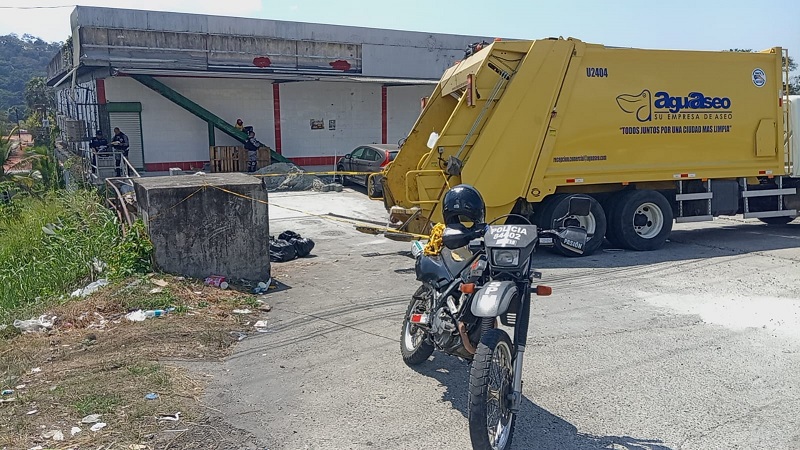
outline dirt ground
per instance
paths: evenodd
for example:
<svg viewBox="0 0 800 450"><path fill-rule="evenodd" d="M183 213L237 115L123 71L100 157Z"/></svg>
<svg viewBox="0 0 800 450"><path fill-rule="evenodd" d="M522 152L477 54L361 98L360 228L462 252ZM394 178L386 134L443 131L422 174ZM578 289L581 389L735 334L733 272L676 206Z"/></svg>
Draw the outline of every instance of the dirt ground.
<svg viewBox="0 0 800 450"><path fill-rule="evenodd" d="M0 342L0 369L2 390L10 390L0 397L0 449L54 448L63 449L181 449L252 448L252 436L212 417L216 411L201 400L209 376L184 368L187 361L218 362L230 353L233 344L253 331L255 321L268 317L267 306L257 301L256 297L242 292L205 287L198 281L152 276L107 287L85 300L72 302L52 309L49 313L58 317L52 331L22 334ZM174 305L176 310L162 317L132 323L123 317L129 310L159 308L167 304ZM90 428L97 423L83 423L86 416L100 414L96 421L107 425L95 432Z"/></svg>

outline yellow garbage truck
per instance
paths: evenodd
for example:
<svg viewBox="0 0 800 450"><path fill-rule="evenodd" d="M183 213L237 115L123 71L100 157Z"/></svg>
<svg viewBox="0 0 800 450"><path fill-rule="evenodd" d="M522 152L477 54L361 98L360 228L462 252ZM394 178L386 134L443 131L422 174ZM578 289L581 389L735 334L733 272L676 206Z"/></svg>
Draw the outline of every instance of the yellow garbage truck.
<svg viewBox="0 0 800 450"><path fill-rule="evenodd" d="M788 96L788 52L778 47L755 53L655 50L610 47L560 38L530 41L496 41L448 69L432 93L397 156L382 174L383 199L393 224L410 233L428 234L433 224L441 221L440 201L448 188L464 182L475 186L485 198L488 221L513 213L526 216L545 229L567 212L570 196L581 195L592 198L591 215L571 218L571 225L584 227L590 236L584 255L600 247L605 237L616 246L636 250L654 250L665 244L674 223L712 220L715 216L740 214L772 224L785 224L796 218L800 207L800 136L792 136L792 129L800 129L800 97Z"/></svg>

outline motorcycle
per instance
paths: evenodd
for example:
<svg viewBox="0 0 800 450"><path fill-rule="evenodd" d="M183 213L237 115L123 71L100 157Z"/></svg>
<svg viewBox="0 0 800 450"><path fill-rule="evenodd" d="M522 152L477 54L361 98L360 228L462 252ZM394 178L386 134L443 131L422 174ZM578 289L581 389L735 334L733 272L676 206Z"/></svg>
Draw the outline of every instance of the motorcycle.
<svg viewBox="0 0 800 450"><path fill-rule="evenodd" d="M415 265L417 280L423 283L410 300L402 326L401 351L404 362L410 366L423 363L436 350L471 361L468 410L470 437L474 449L504 450L510 446L514 425L522 400L522 371L529 321L531 295L550 295L551 288L533 283L542 275L532 267L532 257L537 246L556 246L581 254L588 238L586 229L564 225L569 217L589 215L591 204L589 198L577 196L570 199L567 215L553 222L553 229L540 230L525 217L514 214L503 216L488 224L468 228L461 224L449 225L442 234L443 247L438 255L419 255ZM513 342L507 332L498 326L498 320L504 326L513 328ZM497 220L504 219L522 224L493 225Z"/></svg>

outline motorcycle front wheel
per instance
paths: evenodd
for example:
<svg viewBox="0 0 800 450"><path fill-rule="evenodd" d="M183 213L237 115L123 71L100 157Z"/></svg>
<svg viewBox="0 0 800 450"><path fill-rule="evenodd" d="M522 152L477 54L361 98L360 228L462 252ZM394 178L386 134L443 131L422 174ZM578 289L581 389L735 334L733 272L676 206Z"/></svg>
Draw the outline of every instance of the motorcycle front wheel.
<svg viewBox="0 0 800 450"><path fill-rule="evenodd" d="M409 366L414 366L420 364L428 359L434 350L434 345L430 342L426 331L421 327L415 324L410 321L410 316L415 313L432 315L432 311L433 287L426 285L422 285L417 291L412 298L410 302L403 321L400 344L403 361Z"/></svg>
<svg viewBox="0 0 800 450"><path fill-rule="evenodd" d="M474 450L503 450L510 447L516 415L510 409L510 395L513 390L512 382L513 376L513 347L506 331L494 328L487 331L482 336L472 363L470 374L468 419L471 440Z"/></svg>

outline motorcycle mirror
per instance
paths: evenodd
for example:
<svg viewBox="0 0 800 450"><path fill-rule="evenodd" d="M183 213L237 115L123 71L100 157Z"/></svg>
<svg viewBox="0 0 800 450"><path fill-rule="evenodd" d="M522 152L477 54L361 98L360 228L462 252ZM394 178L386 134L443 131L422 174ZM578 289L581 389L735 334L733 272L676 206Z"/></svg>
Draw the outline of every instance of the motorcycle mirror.
<svg viewBox="0 0 800 450"><path fill-rule="evenodd" d="M442 236L442 242L445 247L452 250L466 246L475 238L475 232L468 229L462 224L453 224L446 227Z"/></svg>
<svg viewBox="0 0 800 450"><path fill-rule="evenodd" d="M579 196L574 196L569 199L568 215L573 216L589 216L591 209L591 200L589 197Z"/></svg>

